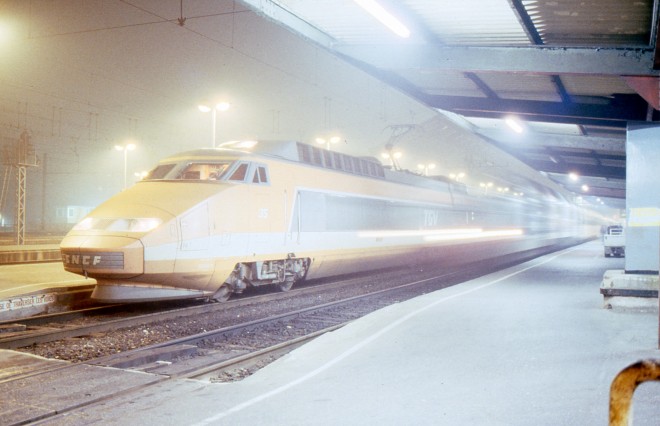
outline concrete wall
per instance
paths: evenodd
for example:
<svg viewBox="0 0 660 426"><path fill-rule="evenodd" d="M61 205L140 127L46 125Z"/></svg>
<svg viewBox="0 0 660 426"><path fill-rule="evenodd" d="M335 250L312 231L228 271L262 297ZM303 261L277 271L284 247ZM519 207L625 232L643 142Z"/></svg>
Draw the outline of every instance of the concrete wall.
<svg viewBox="0 0 660 426"><path fill-rule="evenodd" d="M627 216L626 255L625 268L627 273L634 272L657 272L659 268L660 246L660 179L660 126L643 123L632 123L628 125L626 152L626 206Z"/></svg>

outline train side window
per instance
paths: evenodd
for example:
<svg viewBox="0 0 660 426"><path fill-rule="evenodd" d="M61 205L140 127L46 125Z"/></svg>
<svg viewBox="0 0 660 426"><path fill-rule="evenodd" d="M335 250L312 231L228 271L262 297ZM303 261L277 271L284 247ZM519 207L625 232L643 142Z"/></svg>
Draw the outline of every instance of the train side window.
<svg viewBox="0 0 660 426"><path fill-rule="evenodd" d="M245 181L245 179L247 174L249 163L240 163L239 165L231 175L229 178L230 181Z"/></svg>
<svg viewBox="0 0 660 426"><path fill-rule="evenodd" d="M326 168L335 168L332 157L332 152L327 150L323 150L325 151L322 151L323 159L325 164L324 164Z"/></svg>
<svg viewBox="0 0 660 426"><path fill-rule="evenodd" d="M322 153L320 149L315 147L311 147L312 151L312 164L323 166L323 164Z"/></svg>
<svg viewBox="0 0 660 426"><path fill-rule="evenodd" d="M350 157L342 154L344 169L345 170L349 172L353 172L352 162Z"/></svg>
<svg viewBox="0 0 660 426"><path fill-rule="evenodd" d="M333 152L333 161L335 169L344 170L343 161L342 163L342 158L341 154L337 153L338 152Z"/></svg>
<svg viewBox="0 0 660 426"><path fill-rule="evenodd" d="M299 143L297 145L298 149L299 157L303 162L310 164L312 163L310 151L310 147L306 145Z"/></svg>
<svg viewBox="0 0 660 426"><path fill-rule="evenodd" d="M362 172L360 161L361 160L357 158L353 158L353 169L356 174L361 174Z"/></svg>
<svg viewBox="0 0 660 426"><path fill-rule="evenodd" d="M359 160L361 167L361 174L364 175L369 175L369 164L366 160L362 159L359 159Z"/></svg>

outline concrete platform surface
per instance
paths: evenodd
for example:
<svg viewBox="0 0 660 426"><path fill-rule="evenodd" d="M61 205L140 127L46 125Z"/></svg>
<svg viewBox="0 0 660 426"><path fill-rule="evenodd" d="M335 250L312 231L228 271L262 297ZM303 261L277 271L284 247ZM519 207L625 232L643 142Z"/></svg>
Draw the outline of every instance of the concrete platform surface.
<svg viewBox="0 0 660 426"><path fill-rule="evenodd" d="M0 320L12 320L39 314L64 310L72 303L76 303L83 295L75 295L79 292L86 292L87 299L97 281L65 271L61 262L6 265L0 265Z"/></svg>
<svg viewBox="0 0 660 426"><path fill-rule="evenodd" d="M327 334L285 356L240 383L215 384L189 380L168 381L114 401L72 412L44 424L242 425L607 425L610 383L619 371L640 359L658 358L658 311L620 311L603 309L599 286L605 269L623 269L623 259L603 258L601 243L593 242L383 309L338 330ZM642 384L635 394L635 425L660 425L660 382Z"/></svg>
<svg viewBox="0 0 660 426"><path fill-rule="evenodd" d="M63 361L51 360L7 350L0 350L0 418L3 425L29 424L32 420L54 415L66 408L79 406L102 400L108 395L121 391L145 386L163 379L162 377L133 371L127 371L81 364L73 364ZM16 378L23 379L14 382Z"/></svg>

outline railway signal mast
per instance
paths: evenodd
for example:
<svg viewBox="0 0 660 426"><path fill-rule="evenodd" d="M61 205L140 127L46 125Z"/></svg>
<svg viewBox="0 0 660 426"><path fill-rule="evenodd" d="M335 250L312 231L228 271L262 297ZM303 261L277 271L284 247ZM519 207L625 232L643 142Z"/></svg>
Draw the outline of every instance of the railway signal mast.
<svg viewBox="0 0 660 426"><path fill-rule="evenodd" d="M4 203L9 185L9 180L14 167L17 171L16 230L16 245L23 245L25 240L25 221L26 211L25 206L27 186L27 168L38 166L37 159L34 148L30 140L30 136L27 131L23 131L16 143L11 143L4 147L3 154L3 163L6 167L3 181L2 192L0 196L0 212Z"/></svg>

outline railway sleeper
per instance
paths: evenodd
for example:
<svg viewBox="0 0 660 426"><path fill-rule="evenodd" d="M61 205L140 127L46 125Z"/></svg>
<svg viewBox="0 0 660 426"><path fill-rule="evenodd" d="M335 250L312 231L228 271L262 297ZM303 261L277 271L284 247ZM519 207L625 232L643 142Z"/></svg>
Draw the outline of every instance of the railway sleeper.
<svg viewBox="0 0 660 426"><path fill-rule="evenodd" d="M294 254L289 254L287 258L283 259L238 263L235 267L230 276L211 298L216 301L226 301L232 293L240 293L248 287L256 287L266 285L274 285L281 291L286 291L290 290L294 283L304 278L307 272L310 261L308 258L295 258Z"/></svg>

